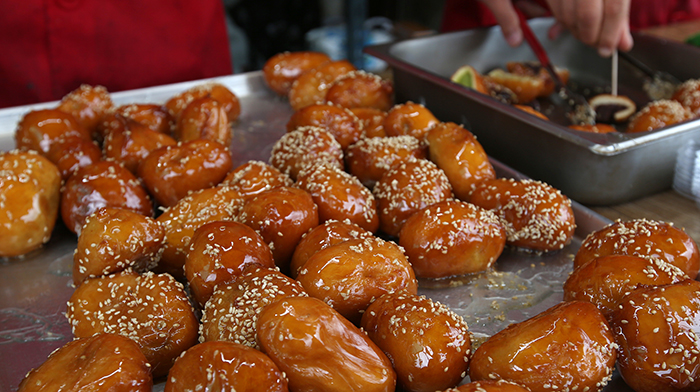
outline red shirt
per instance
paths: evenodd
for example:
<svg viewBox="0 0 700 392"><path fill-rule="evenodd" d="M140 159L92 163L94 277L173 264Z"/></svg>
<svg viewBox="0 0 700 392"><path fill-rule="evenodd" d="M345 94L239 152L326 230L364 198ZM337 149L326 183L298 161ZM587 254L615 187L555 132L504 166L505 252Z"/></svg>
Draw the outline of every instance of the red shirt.
<svg viewBox="0 0 700 392"><path fill-rule="evenodd" d="M700 0L631 0L630 19L630 26L632 30L645 28L696 19L700 19ZM441 28L442 32L468 29L478 27L492 26L496 24L495 18L487 7L477 0L447 0L445 4ZM546 6L544 0L536 0L538 4Z"/></svg>
<svg viewBox="0 0 700 392"><path fill-rule="evenodd" d="M232 69L222 0L173 0L169 1L141 0L0 0L0 107L11 106L59 99L83 83L105 86L110 92L230 74Z"/></svg>

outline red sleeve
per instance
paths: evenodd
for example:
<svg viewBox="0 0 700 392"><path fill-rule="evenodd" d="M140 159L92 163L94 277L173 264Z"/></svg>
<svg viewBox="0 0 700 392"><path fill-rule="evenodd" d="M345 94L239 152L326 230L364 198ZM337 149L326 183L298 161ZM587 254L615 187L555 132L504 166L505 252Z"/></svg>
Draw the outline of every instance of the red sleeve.
<svg viewBox="0 0 700 392"><path fill-rule="evenodd" d="M0 107L57 99L84 83L105 86L110 92L229 74L232 69L222 0L193 1L183 0L160 1L122 0L25 0L0 2L0 50L4 55L0 57L0 83L7 86L0 86Z"/></svg>

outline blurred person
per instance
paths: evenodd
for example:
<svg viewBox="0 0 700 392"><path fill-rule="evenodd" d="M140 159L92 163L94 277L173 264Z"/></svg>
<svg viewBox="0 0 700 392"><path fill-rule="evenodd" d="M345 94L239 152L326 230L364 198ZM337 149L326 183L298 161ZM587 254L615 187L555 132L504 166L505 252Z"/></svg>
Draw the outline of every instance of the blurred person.
<svg viewBox="0 0 700 392"><path fill-rule="evenodd" d="M83 83L104 86L111 92L232 74L232 65L222 0L174 0L170 1L138 0L8 0L0 2L0 107L13 106L60 99Z"/></svg>
<svg viewBox="0 0 700 392"><path fill-rule="evenodd" d="M444 9L441 31L445 32L487 26L500 25L506 41L512 46L517 46L524 40L517 15L513 7L518 6L528 17L553 16L557 23L548 31L551 39L565 29L569 31L579 40L598 49L598 53L604 57L610 56L615 48L625 51L632 49L633 43L630 31L696 19L700 18L700 0L517 0L447 0Z"/></svg>

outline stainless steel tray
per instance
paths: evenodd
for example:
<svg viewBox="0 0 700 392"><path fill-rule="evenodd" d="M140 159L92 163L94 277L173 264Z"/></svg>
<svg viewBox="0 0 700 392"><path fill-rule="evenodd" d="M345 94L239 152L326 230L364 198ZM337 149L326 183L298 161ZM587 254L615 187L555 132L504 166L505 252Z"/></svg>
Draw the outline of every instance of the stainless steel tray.
<svg viewBox="0 0 700 392"><path fill-rule="evenodd" d="M72 258L76 243L76 237L59 223L49 243L44 248L22 258L0 261L0 391L14 391L26 372L42 363L51 352L73 338L64 314L66 303L72 292L71 281ZM506 250L499 260L495 271L468 278L438 282L420 281L420 293L446 304L466 319L477 340L482 340L513 322L524 320L561 301L563 297L562 286L572 267L573 256L587 234L606 225L610 221L574 202L574 208L578 227L574 241L562 251L543 256L528 253ZM231 148L235 162L239 164L251 159L267 160L273 144L285 131L285 125L293 111L285 100L277 97L266 88L260 72L215 79L227 86L241 99L242 115L234 127L234 139ZM142 102L163 102L172 95L203 81L191 82L112 94L115 103ZM14 147L13 136L16 123L26 111L34 108L52 106L56 103L45 104L0 110L0 149L8 150ZM519 173L494 160L499 176L524 177ZM624 391L629 390L617 376L605 391ZM163 391L163 382L155 385L154 390Z"/></svg>
<svg viewBox="0 0 700 392"><path fill-rule="evenodd" d="M663 129L634 135L618 133L602 135L569 130L560 112L542 102L552 121L542 120L450 81L450 77L460 66L468 64L484 74L495 68L504 68L506 62L537 60L532 51L525 43L517 48L509 48L502 35L499 27L436 35L367 47L366 52L385 61L392 67L397 101L410 100L424 104L440 119L464 124L473 132L490 155L536 179L546 181L577 201L589 205L607 205L621 203L666 189L671 187L677 150L690 140L700 138L700 120L690 121ZM610 59L600 58L595 52L566 33L552 41L546 37L546 32L553 22L551 18L530 20L531 26L555 64L570 69L572 83L581 93L603 91L610 86ZM700 77L700 70L694 66L700 59L700 49L684 44L668 41L644 34L634 34L635 46L631 53L653 68L671 73L682 80ZM630 96L640 108L649 101L642 89L642 75L621 59L620 64L619 93Z"/></svg>

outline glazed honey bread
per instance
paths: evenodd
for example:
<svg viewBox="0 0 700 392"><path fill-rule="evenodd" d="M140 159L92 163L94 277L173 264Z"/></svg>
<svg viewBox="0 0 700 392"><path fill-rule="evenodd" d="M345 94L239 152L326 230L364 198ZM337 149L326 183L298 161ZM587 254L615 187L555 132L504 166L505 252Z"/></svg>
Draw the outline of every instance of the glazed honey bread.
<svg viewBox="0 0 700 392"><path fill-rule="evenodd" d="M668 223L643 219L636 219L629 221L616 221L601 229L589 234L582 243L574 259L574 267L578 268L594 258L614 254L654 257L667 262L677 267L691 278L696 278L700 267L700 256L697 245L688 234Z"/></svg>
<svg viewBox="0 0 700 392"><path fill-rule="evenodd" d="M426 147L421 141L414 137L409 135L393 136L364 138L352 145L346 150L345 157L345 162L347 171L356 177L367 187L371 189L392 166L410 156L417 158L427 158Z"/></svg>
<svg viewBox="0 0 700 392"><path fill-rule="evenodd" d="M410 102L400 104L395 105L387 112L383 126L385 131L388 136L392 136L411 135L422 141L429 128L439 121L430 110L421 104Z"/></svg>
<svg viewBox="0 0 700 392"><path fill-rule="evenodd" d="M72 174L65 183L61 195L61 216L66 227L74 233L79 234L87 218L102 207L113 207L122 208L134 211L145 216L154 217L154 210L150 196L137 177L121 165L113 161L100 161L88 166L82 167Z"/></svg>
<svg viewBox="0 0 700 392"><path fill-rule="evenodd" d="M75 339L54 351L42 365L28 373L19 385L18 391L27 392L71 390L99 390L148 392L152 390L153 382L150 365L138 345L132 340L124 336L110 333L101 333L88 337Z"/></svg>
<svg viewBox="0 0 700 392"><path fill-rule="evenodd" d="M308 51L301 51L291 52L287 51L274 55L266 61L262 69L265 81L269 88L279 95L283 96L287 96L295 80L303 73L331 60L327 54L318 52Z"/></svg>
<svg viewBox="0 0 700 392"><path fill-rule="evenodd" d="M371 108L386 112L394 105L393 92L393 87L392 83L374 74L358 70L359 71L352 71L340 76L333 81L328 88L325 95L325 101L346 108Z"/></svg>
<svg viewBox="0 0 700 392"><path fill-rule="evenodd" d="M358 225L347 220L346 221L328 220L305 233L295 248L290 265L290 276L295 279L306 262L313 254L330 246L352 239L362 239L373 238L373 233L367 231Z"/></svg>
<svg viewBox="0 0 700 392"><path fill-rule="evenodd" d="M349 109L333 104L322 104L318 103L309 105L294 112L291 117L286 126L287 132L291 132L298 128L308 126L320 127L331 133L344 151L348 146L356 142L362 138L364 130L362 123Z"/></svg>
<svg viewBox="0 0 700 392"><path fill-rule="evenodd" d="M366 334L321 300L308 297L292 297L279 300L264 308L257 321L258 341L263 352L267 354L287 376L290 389L294 391L315 390L333 390L338 387L346 390L372 392L391 392L395 390L396 374L388 358L369 338ZM287 339L279 339L283 335Z"/></svg>
<svg viewBox="0 0 700 392"><path fill-rule="evenodd" d="M554 390L573 390L600 391L611 378L615 363L617 347L611 330L601 312L591 302L571 301L559 304L523 322L512 324L489 338L475 351L470 363L469 374L472 381L505 379L523 385L533 392L542 392Z"/></svg>
<svg viewBox="0 0 700 392"><path fill-rule="evenodd" d="M207 223L217 221L231 221L236 219L243 204L243 198L237 190L222 185L221 187L209 188L194 192L179 200L177 204L164 210L156 219L161 223L165 231L165 240L161 257L155 272L167 273L184 282L185 280L183 269L192 238L199 227Z"/></svg>
<svg viewBox="0 0 700 392"><path fill-rule="evenodd" d="M151 152L138 166L138 174L150 193L159 204L166 207L172 206L191 192L209 188L220 183L232 168L232 159L229 148L218 142L204 139L197 139L187 142L181 142L176 145L164 146Z"/></svg>
<svg viewBox="0 0 700 392"><path fill-rule="evenodd" d="M199 332L199 341L229 341L248 346L260 350L257 340L257 320L264 307L280 299L293 296L308 296L300 283L283 274L276 268L264 268L252 267L245 270L242 274L234 276L232 280L224 284L217 285L212 295L204 307Z"/></svg>
<svg viewBox="0 0 700 392"><path fill-rule="evenodd" d="M56 108L57 109L73 116L78 123L92 134L96 132L98 123L100 122L103 116L113 110L114 104L109 93L104 86L83 84L81 86L67 94L63 97Z"/></svg>
<svg viewBox="0 0 700 392"><path fill-rule="evenodd" d="M165 391L170 392L179 392L203 390L231 390L239 392L253 392L257 391L288 392L287 380L285 376L268 356L255 349L236 343L224 341L205 342L192 347L183 353L175 362L166 380Z"/></svg>
<svg viewBox="0 0 700 392"><path fill-rule="evenodd" d="M573 237L575 228L575 220L570 200L558 190L542 182L530 180L499 179L481 181L476 187L469 200L473 204L494 212L504 221L507 238L507 244L536 251L552 251L560 249L569 244Z"/></svg>
<svg viewBox="0 0 700 392"><path fill-rule="evenodd" d="M229 146L232 140L232 136L227 113L223 105L213 98L209 96L205 96L194 100L186 106L180 114L177 124L174 130L174 135L176 139L182 142L186 142L198 139L204 139L216 141L225 146Z"/></svg>
<svg viewBox="0 0 700 392"><path fill-rule="evenodd" d="M252 266L267 268L275 267L272 251L260 234L251 228L241 223L229 221L213 221L205 224L196 229L190 243L184 266L184 271L188 286L195 300L203 307L209 299L217 285L225 284Z"/></svg>
<svg viewBox="0 0 700 392"><path fill-rule="evenodd" d="M445 173L433 163L424 159L417 159L410 156L408 158L391 167L375 185L373 192L377 200L377 207L379 215L381 231L391 236L398 236L402 226L409 217L418 211L426 207L453 197L452 187Z"/></svg>
<svg viewBox="0 0 700 392"><path fill-rule="evenodd" d="M118 117L112 122L120 125L118 126L112 126L106 133L102 144L103 154L105 158L109 159L121 164L128 170L138 176L138 165L149 156L151 152L165 146L172 146L178 143L176 140L166 134L155 131L142 124L128 120L122 117Z"/></svg>
<svg viewBox="0 0 700 392"><path fill-rule="evenodd" d="M300 269L296 279L300 282L309 295L322 300L351 322L358 324L367 307L377 298L384 294L405 291L414 295L417 291L417 282L414 272L403 251L397 244L376 238L351 239L328 247L318 251L311 256Z"/></svg>
<svg viewBox="0 0 700 392"><path fill-rule="evenodd" d="M210 97L217 101L226 113L228 122L233 122L237 120L241 112L240 102L237 96L225 86L219 83L210 82L196 85L171 97L165 104L165 106L173 118L175 123L179 123L182 114L189 104L198 99L206 97Z"/></svg>
<svg viewBox="0 0 700 392"><path fill-rule="evenodd" d="M168 274L157 275L150 272L142 275L126 271L117 274L90 279L83 283L75 290L67 304L66 315L76 338L84 338L99 333L116 333L130 338L137 343L151 366L153 377L157 378L167 374L174 360L184 351L197 342L198 321L183 286Z"/></svg>
<svg viewBox="0 0 700 392"><path fill-rule="evenodd" d="M143 272L153 269L159 262L165 238L165 230L159 222L150 217L145 216L129 210L111 207L103 207L88 217L78 237L78 242L73 258L73 282L76 287L87 279L115 273L130 269L137 272Z"/></svg>
<svg viewBox="0 0 700 392"><path fill-rule="evenodd" d="M399 234L399 244L403 247L416 275L423 278L440 278L477 273L489 269L496 261L503 251L506 241L506 230L497 216L492 212L469 203L455 200L448 200L433 204L410 216L403 225Z"/></svg>
<svg viewBox="0 0 700 392"><path fill-rule="evenodd" d="M303 126L285 134L274 144L270 157L270 164L282 172L288 175L295 181L299 172L307 166L311 166L323 161L336 165L340 168L344 168L342 146L329 131L323 128L312 126Z"/></svg>
<svg viewBox="0 0 700 392"><path fill-rule="evenodd" d="M431 392L456 386L466 375L471 355L471 337L466 322L459 316L443 305L423 296L419 296L405 292L398 292L383 295L370 305L364 313L361 322L362 328L372 340L390 359L397 375L397 383L400 390L416 392ZM424 361L425 357L433 360Z"/></svg>
<svg viewBox="0 0 700 392"><path fill-rule="evenodd" d="M618 368L623 378L634 390L639 392L689 390L698 390L700 386L700 354L697 349L699 340L697 332L700 328L700 282L690 279L678 283L654 287L641 287L624 297L619 306L613 313L611 323L616 341L619 346Z"/></svg>
<svg viewBox="0 0 700 392"><path fill-rule="evenodd" d="M374 233L379 229L379 219L377 211L377 203L372 192L361 183L357 178L333 165L326 163L321 163L314 166L306 168L299 173L295 186L306 191L310 194L318 208L319 221L323 223L329 220L347 221L357 224L365 230Z"/></svg>
<svg viewBox="0 0 700 392"><path fill-rule="evenodd" d="M346 59L332 61L326 62L304 72L296 78L291 87L288 94L288 99L291 106L294 110L298 110L302 108L325 100L326 93L332 82L339 77L352 71L357 71L356 67Z"/></svg>
<svg viewBox="0 0 700 392"><path fill-rule="evenodd" d="M10 257L23 255L39 248L50 240L58 216L60 199L61 177L57 167L48 160L33 151L25 152L15 150L0 153L0 215L0 257Z"/></svg>
<svg viewBox="0 0 700 392"><path fill-rule="evenodd" d="M594 303L609 321L612 312L616 310L623 297L639 286L657 286L679 282L689 278L686 274L678 268L667 262L655 257L624 255L609 255L596 258L574 269L564 284L564 301L581 300Z"/></svg>
<svg viewBox="0 0 700 392"><path fill-rule="evenodd" d="M269 164L261 161L249 161L231 170L220 184L222 186L227 186L238 191L243 198L251 197L277 186L291 186L293 182L290 177Z"/></svg>

